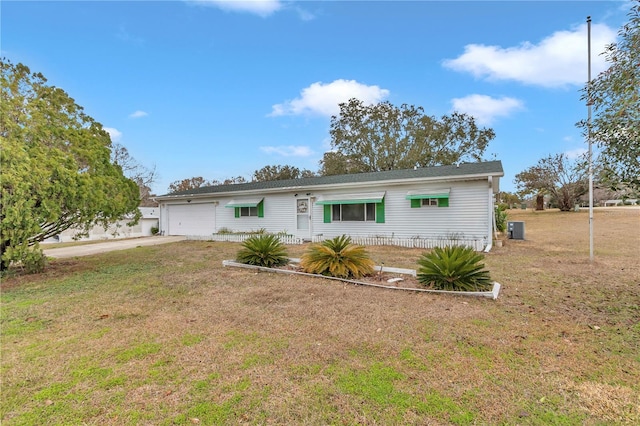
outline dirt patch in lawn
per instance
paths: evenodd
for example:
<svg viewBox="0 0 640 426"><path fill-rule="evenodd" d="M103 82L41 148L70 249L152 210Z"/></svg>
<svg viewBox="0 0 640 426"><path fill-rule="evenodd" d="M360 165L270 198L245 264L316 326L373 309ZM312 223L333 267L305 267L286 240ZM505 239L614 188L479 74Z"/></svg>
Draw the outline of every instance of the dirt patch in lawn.
<svg viewBox="0 0 640 426"><path fill-rule="evenodd" d="M426 287L419 283L415 275L402 273L386 272L383 267L382 271L369 275L358 278L353 278L353 280L378 286L386 286L398 288L398 287L410 289L425 289ZM276 268L279 269L303 273L306 271L296 263L289 263L289 264ZM322 279L322 275L318 275L317 278Z"/></svg>

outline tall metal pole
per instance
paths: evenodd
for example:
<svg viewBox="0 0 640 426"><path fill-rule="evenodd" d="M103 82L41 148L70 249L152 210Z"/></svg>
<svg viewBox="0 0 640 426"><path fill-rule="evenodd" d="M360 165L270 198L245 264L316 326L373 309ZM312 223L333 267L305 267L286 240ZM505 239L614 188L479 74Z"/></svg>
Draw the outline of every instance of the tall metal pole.
<svg viewBox="0 0 640 426"><path fill-rule="evenodd" d="M590 261L594 262L594 249L593 226L593 172L591 128L592 112L591 85L591 17L587 16L588 42L588 74L587 97L588 114L587 127L588 151L588 157L589 167L588 171L589 175L589 234L590 256Z"/></svg>

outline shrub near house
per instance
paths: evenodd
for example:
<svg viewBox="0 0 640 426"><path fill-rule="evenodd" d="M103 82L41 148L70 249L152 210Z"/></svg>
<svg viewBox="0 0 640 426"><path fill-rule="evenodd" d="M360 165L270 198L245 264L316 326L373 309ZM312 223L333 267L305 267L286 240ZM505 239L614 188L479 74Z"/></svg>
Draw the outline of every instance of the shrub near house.
<svg viewBox="0 0 640 426"><path fill-rule="evenodd" d="M374 263L368 256L364 247L352 244L350 237L343 235L313 245L303 255L301 259L301 265L304 270L309 273L327 275L340 278L360 278L366 275L371 275L374 271Z"/></svg>
<svg viewBox="0 0 640 426"><path fill-rule="evenodd" d="M436 248L428 253L424 253L418 261L419 267L417 275L419 282L430 288L438 290L461 291L490 291L493 285L488 271L484 269L485 265L481 262L484 258L483 254L476 253L471 247L457 246L450 246L442 248Z"/></svg>

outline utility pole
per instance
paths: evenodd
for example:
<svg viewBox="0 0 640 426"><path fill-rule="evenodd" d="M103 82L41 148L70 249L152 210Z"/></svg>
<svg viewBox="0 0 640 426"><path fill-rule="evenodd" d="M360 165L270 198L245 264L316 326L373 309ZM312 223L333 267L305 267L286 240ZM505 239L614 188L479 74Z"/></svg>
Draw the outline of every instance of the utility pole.
<svg viewBox="0 0 640 426"><path fill-rule="evenodd" d="M588 60L588 72L587 95L587 105L588 109L587 128L588 150L588 158L589 164L588 168L589 180L589 230L590 262L594 262L594 248L593 225L593 171L592 148L591 128L592 112L591 83L591 17L587 16Z"/></svg>

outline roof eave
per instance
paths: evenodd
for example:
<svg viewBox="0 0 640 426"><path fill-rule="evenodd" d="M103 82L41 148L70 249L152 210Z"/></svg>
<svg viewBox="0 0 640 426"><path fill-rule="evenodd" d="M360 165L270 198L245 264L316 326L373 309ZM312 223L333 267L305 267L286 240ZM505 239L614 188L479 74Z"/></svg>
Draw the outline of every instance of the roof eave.
<svg viewBox="0 0 640 426"><path fill-rule="evenodd" d="M384 184L393 186L410 183L422 183L461 181L486 179L490 176L499 178L504 176L504 172L492 172L486 173L467 174L456 176L445 176L423 177L408 178L389 180L380 180L360 182L350 182L329 184L311 185L304 185L262 189L242 190L214 192L193 194L168 195L153 197L157 201L175 201L191 199L214 198L218 198L227 196L277 193L307 190L323 190L349 188L369 187L373 185Z"/></svg>

